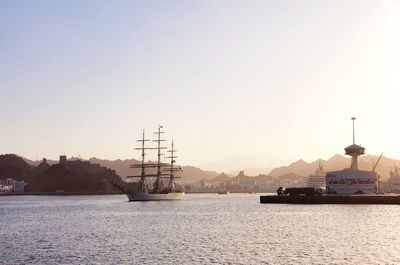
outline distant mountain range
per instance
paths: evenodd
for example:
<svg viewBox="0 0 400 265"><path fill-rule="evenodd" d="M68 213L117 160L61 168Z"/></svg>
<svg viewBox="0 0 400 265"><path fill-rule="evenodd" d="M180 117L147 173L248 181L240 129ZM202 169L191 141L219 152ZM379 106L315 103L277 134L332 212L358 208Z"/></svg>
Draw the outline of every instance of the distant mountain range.
<svg viewBox="0 0 400 265"><path fill-rule="evenodd" d="M247 172L246 173L247 176L251 176L255 177L261 175L267 175L272 169L273 171L273 167L269 167L271 168L242 168L241 170L229 171L226 174L233 176L234 176L238 175L241 171Z"/></svg>
<svg viewBox="0 0 400 265"><path fill-rule="evenodd" d="M260 174L266 174L271 171L275 167L281 164L281 161L275 158L270 156L260 157L233 156L217 161L200 164L200 168L220 172L224 172L229 174L236 175L240 171L246 170L247 175L256 176Z"/></svg>
<svg viewBox="0 0 400 265"><path fill-rule="evenodd" d="M264 168L256 168L244 169L246 175L250 176L265 175L288 179L293 178L306 177L314 173L320 162L324 168L324 171L331 171L344 169L350 167L350 158L337 154L327 160L319 159L312 162L307 162L301 159L286 166L277 167L271 170ZM33 169L40 165L43 161L34 161L27 159L13 159L12 155L1 156L0 170L4 176L15 176L29 180L29 175ZM92 164L98 164L103 167L115 170L116 174L124 180L126 180L128 176L140 174L140 169L131 169L130 165L139 163L136 159L114 160L108 160L95 158L91 158L86 161ZM212 180L221 174L215 171L204 170L200 168L192 166L182 166L183 171L180 175L183 183L188 183L197 182L202 179ZM390 172L394 168L394 164L400 165L400 161L383 156L376 168L376 172L380 175L382 180L387 180ZM378 159L378 156L370 155L360 156L359 163L359 168L365 170L371 170ZM237 171L244 170L238 167L236 172L229 171L226 175L232 177L237 175ZM50 166L58 164L58 161L52 160L47 160L47 164ZM71 161L83 160L79 158L70 158ZM231 162L236 159L232 159Z"/></svg>
<svg viewBox="0 0 400 265"><path fill-rule="evenodd" d="M215 169L220 168L225 168L225 173L232 176L237 175L239 171L244 171L247 176L267 175L277 177L293 174L297 176L301 176L306 177L314 173L320 162L326 172L329 171L341 170L350 167L351 162L350 157L337 154L327 160L319 159L312 162L307 162L301 159L290 164L273 168L269 165L276 165L277 159L266 157L262 158L240 157L232 157L219 161L211 163L202 164L201 168L211 168ZM394 169L394 164L400 165L400 160L389 158L382 156L375 170L380 175L382 180L386 180L389 176L390 171ZM359 168L363 170L372 170L373 166L377 161L380 156L372 155L365 155L360 157L359 158ZM273 161L267 161L269 158Z"/></svg>
<svg viewBox="0 0 400 265"><path fill-rule="evenodd" d="M308 163L301 159L287 166L278 167L269 172L268 175L275 176L281 176L285 174L293 173L297 175L303 176L307 176L315 172L320 162L323 165L324 171L330 171L341 170L350 167L351 163L350 158L337 154L327 160L319 159L310 163ZM381 177L383 181L384 180L388 179L390 171L394 169L394 164L400 165L400 160L393 159L382 156L375 170ZM374 155L366 155L360 157L358 164L359 168L363 170L372 170L373 166L377 162L379 157Z"/></svg>
<svg viewBox="0 0 400 265"><path fill-rule="evenodd" d="M93 164L98 164L103 167L109 168L116 171L117 175L126 180L128 176L136 175L140 175L140 169L134 169L130 168L130 165L137 164L141 162L134 159L127 159L123 160L119 159L115 160L110 160L95 158L89 158L91 159L85 160ZM219 173L212 171L203 170L199 168L192 166L182 166L183 172L179 174L183 182L196 182L202 179L210 179L216 177ZM27 159L23 159L32 166L38 166L42 161L34 161ZM58 161L52 160L47 160L47 164L53 165L58 163ZM83 159L73 157L68 160L81 160Z"/></svg>
<svg viewBox="0 0 400 265"><path fill-rule="evenodd" d="M129 166L135 164L141 163L135 159L117 160L104 160L96 158L90 158L88 161L92 163L96 163L108 168L115 170L118 175L125 179L129 176L136 175L140 175L140 169L133 169ZM183 173L179 173L181 178L183 182L194 182L198 181L202 179L208 179L213 178L219 174L213 171L206 171L196 167L190 166L181 166Z"/></svg>
<svg viewBox="0 0 400 265"><path fill-rule="evenodd" d="M323 167L325 171L330 171L339 170L350 166L350 160L341 155L337 154L327 160L319 159L315 161L308 163L301 159L288 165L289 166L284 166L278 167L269 172L268 175L275 176L279 176L287 174L292 173L302 176L307 176L315 172L320 162Z"/></svg>

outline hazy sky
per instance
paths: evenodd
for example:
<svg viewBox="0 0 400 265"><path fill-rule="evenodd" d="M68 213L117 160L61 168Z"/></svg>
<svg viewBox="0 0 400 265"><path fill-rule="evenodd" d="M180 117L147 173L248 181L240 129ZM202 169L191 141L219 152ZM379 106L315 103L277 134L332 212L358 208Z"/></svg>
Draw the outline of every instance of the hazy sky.
<svg viewBox="0 0 400 265"><path fill-rule="evenodd" d="M151 134L161 123L167 132L166 138L175 140L182 164L197 165L231 156L262 157L270 156L284 163L301 158L308 161L344 152L343 148L352 143L350 116L358 116L356 142L365 146L367 153L378 154L383 151L387 157L400 158L400 6L400 1L281 1L144 1L30 1L0 0L0 108L1 114L0 153L16 153L32 159L55 158L62 153L73 156L108 158L138 158L139 154L133 150L144 127Z"/></svg>

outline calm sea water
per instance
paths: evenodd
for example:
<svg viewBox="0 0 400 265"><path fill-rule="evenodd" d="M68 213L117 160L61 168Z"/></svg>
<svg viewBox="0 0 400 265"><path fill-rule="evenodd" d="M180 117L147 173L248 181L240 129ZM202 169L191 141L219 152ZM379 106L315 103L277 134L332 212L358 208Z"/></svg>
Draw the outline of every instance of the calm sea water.
<svg viewBox="0 0 400 265"><path fill-rule="evenodd" d="M273 205L259 204L259 195L243 194L217 195L210 194L192 195L188 194L183 202L127 202L126 196L82 196L60 197L23 196L19 197L0 197L0 264L400 264L400 206L358 205Z"/></svg>

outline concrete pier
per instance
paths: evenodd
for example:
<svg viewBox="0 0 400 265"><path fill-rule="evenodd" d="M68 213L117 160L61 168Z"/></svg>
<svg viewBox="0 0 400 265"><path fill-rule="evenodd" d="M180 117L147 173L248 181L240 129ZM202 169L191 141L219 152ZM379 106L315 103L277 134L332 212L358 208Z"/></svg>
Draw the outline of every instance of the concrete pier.
<svg viewBox="0 0 400 265"><path fill-rule="evenodd" d="M284 196L271 195L267 196L260 196L260 203L285 204L396 204L400 205L400 196L398 195L341 195L333 195L311 196Z"/></svg>

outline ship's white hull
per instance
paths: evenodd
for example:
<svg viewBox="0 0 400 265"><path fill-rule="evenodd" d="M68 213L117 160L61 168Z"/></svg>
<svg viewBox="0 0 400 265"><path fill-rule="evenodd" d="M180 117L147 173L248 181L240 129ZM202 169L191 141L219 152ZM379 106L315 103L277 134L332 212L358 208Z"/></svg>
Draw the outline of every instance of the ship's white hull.
<svg viewBox="0 0 400 265"><path fill-rule="evenodd" d="M185 193L183 192L172 192L170 193L160 194L159 192L158 194L152 193L137 193L127 194L129 201L163 201L182 200L183 198Z"/></svg>

